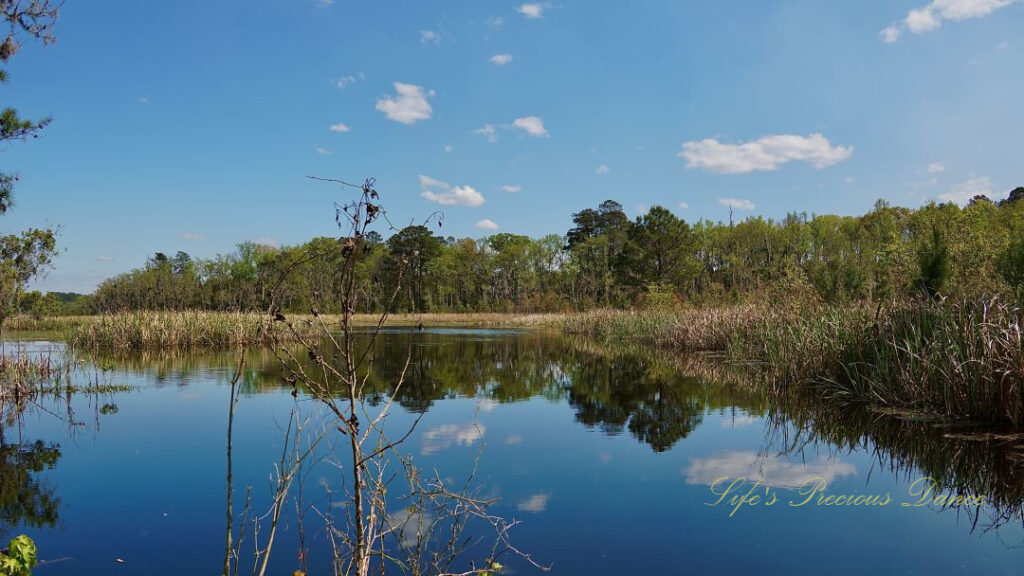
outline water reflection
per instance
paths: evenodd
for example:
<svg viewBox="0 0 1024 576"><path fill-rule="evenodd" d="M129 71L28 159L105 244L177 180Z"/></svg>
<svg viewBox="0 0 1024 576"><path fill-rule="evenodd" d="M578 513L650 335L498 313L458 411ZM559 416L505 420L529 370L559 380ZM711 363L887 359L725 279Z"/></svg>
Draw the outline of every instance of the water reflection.
<svg viewBox="0 0 1024 576"><path fill-rule="evenodd" d="M772 412L768 422L766 442L783 446L786 453L797 455L823 447L834 453L862 451L872 455L873 471L882 470L901 478L908 485L922 477L932 477L939 491L957 495L984 495L987 506L972 518L972 524L990 528L1010 522L1021 522L1024 491L1024 436L1010 431L996 431L967 426L955 427L913 415L882 414L863 407L824 404L804 398L780 404Z"/></svg>
<svg viewBox="0 0 1024 576"><path fill-rule="evenodd" d="M713 385L704 377L689 376L670 360L639 349L611 351L588 342L557 338L548 334L477 331L465 334L395 331L375 341L375 371L364 392L378 401L390 395L408 412L420 413L429 410L437 401L459 397L477 398L480 411L492 410L497 404L523 401L535 397L568 402L574 409L577 421L612 435L627 432L659 453L670 448L700 425L706 410L741 408L749 416L765 414L767 406L763 397L740 387ZM158 386L169 381L184 385L197 375L226 375L237 363L237 357L230 353L198 355L159 354L94 358L94 362L112 363L121 368L151 374ZM283 387L283 373L273 355L265 351L251 351L241 380L243 393L252 394ZM404 369L405 377L402 388L394 390Z"/></svg>
<svg viewBox="0 0 1024 576"><path fill-rule="evenodd" d="M707 357L672 358L641 349L607 348L588 341L572 340L538 332L514 333L487 331L464 333L393 331L375 341L375 372L366 385L366 393L376 400L391 396L409 413L423 413L447 398L474 398L479 412L494 410L498 405L540 398L568 404L577 423L609 435L630 435L654 453L667 452L694 433L710 415L721 415L719 429L764 428L764 440L760 449L723 451L691 460L682 470L687 484L704 485L721 476L759 478L773 487L794 487L815 476L833 480L882 469L908 483L924 475L934 478L942 489L955 493L987 495L993 517L1000 522L1019 518L1024 495L1024 438L1010 434L978 436L975 430L951 430L923 420L873 413L861 407L824 404L812 398L770 398L752 389L739 370ZM217 354L141 355L125 358L93 358L95 365L113 365L120 374L148 375L154 385L185 385L199 377L214 376L225 380L238 361L231 352ZM424 455L438 454L456 446L476 446L485 436L486 426L461 421L424 427L419 451ZM252 351L241 379L242 394L252 395L288 387L273 355L265 351ZM551 494L537 493L516 504L524 512L544 511ZM873 470L859 470L843 456L854 452L872 454ZM501 445L517 445L523 436L514 432L496 440ZM403 387L394 390L408 358L410 362Z"/></svg>
<svg viewBox="0 0 1024 576"><path fill-rule="evenodd" d="M14 527L21 526L36 528L55 526L58 520L59 499L55 488L39 477L40 473L54 468L62 455L59 446L38 441L20 444L6 444L0 430L0 535L4 541Z"/></svg>
<svg viewBox="0 0 1024 576"><path fill-rule="evenodd" d="M788 460L780 455L764 455L749 451L742 452L726 452L712 457L692 460L684 472L688 484L702 484L710 486L722 478L735 479L742 478L751 483L760 481L761 485L777 488L795 489L820 479L830 484L839 477L855 475L856 469L853 465L834 458L823 457L811 463Z"/></svg>

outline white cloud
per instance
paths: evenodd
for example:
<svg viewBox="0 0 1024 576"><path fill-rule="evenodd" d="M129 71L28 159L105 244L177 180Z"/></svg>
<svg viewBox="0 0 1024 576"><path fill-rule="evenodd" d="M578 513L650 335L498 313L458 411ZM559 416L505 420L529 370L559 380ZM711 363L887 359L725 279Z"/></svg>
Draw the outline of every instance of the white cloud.
<svg viewBox="0 0 1024 576"><path fill-rule="evenodd" d="M418 176L419 184L421 188L440 188L446 190L450 189L451 185L447 182L441 181L422 174Z"/></svg>
<svg viewBox="0 0 1024 576"><path fill-rule="evenodd" d="M930 174L935 174L939 173L944 172L946 168L943 164L938 162L935 162L930 164L926 167L925 171Z"/></svg>
<svg viewBox="0 0 1024 576"><path fill-rule="evenodd" d="M356 78L352 76L344 76L334 81L337 88L343 90L349 86L355 83Z"/></svg>
<svg viewBox="0 0 1024 576"><path fill-rule="evenodd" d="M448 144L444 146L444 151L445 153L449 153L453 151L453 146L449 144Z"/></svg>
<svg viewBox="0 0 1024 576"><path fill-rule="evenodd" d="M607 175L610 171L610 168L606 165L602 164L595 169L595 174L599 176Z"/></svg>
<svg viewBox="0 0 1024 576"><path fill-rule="evenodd" d="M718 204L740 210L755 210L755 204L749 200L737 198L718 198Z"/></svg>
<svg viewBox="0 0 1024 576"><path fill-rule="evenodd" d="M517 505L517 509L524 512L535 513L540 513L546 510L549 498L549 495L545 494L535 494L521 501Z"/></svg>
<svg viewBox="0 0 1024 576"><path fill-rule="evenodd" d="M501 187L504 192L514 194L519 193L523 190L521 185L505 185Z"/></svg>
<svg viewBox="0 0 1024 576"><path fill-rule="evenodd" d="M900 28L895 25L890 25L879 32L879 36L882 41L886 43L895 43L900 37L902 32L901 32Z"/></svg>
<svg viewBox="0 0 1024 576"><path fill-rule="evenodd" d="M515 10L529 19L538 19L543 17L544 6L538 3L525 3L515 8Z"/></svg>
<svg viewBox="0 0 1024 576"><path fill-rule="evenodd" d="M184 233L180 235L182 239L192 241L200 241L205 239L205 235L194 233Z"/></svg>
<svg viewBox="0 0 1024 576"><path fill-rule="evenodd" d="M635 205L636 215L641 216L648 213L650 209L649 205L643 203Z"/></svg>
<svg viewBox="0 0 1024 576"><path fill-rule="evenodd" d="M470 446L483 438L486 428L480 424L470 423L462 426L454 424L441 425L427 430L422 434L422 446L421 451L425 456L455 446Z"/></svg>
<svg viewBox="0 0 1024 576"><path fill-rule="evenodd" d="M710 485L723 478L733 479L744 478L750 485L760 480L762 484L770 487L796 489L808 483L823 480L827 483L832 483L836 478L856 474L854 465L834 459L819 458L816 462L791 462L774 455L763 456L751 451L743 452L725 452L718 456L701 459L692 459L688 468L683 471L688 484L701 484Z"/></svg>
<svg viewBox="0 0 1024 576"><path fill-rule="evenodd" d="M497 142L499 138L498 137L496 129L492 124L486 124L485 126L479 129L473 131L474 134L486 136L488 142L493 143Z"/></svg>
<svg viewBox="0 0 1024 576"><path fill-rule="evenodd" d="M448 182L440 181L425 175L419 175L420 186L423 190L420 196L429 201L444 205L451 205L475 207L482 205L485 200L482 194L470 186L458 186L452 187Z"/></svg>
<svg viewBox="0 0 1024 576"><path fill-rule="evenodd" d="M495 231L499 229L498 224L493 221L489 219L482 219L477 222L476 225L477 228L482 230Z"/></svg>
<svg viewBox="0 0 1024 576"><path fill-rule="evenodd" d="M489 17L485 22L485 24L490 27L495 29L499 28L503 26L505 22L504 18L499 16Z"/></svg>
<svg viewBox="0 0 1024 576"><path fill-rule="evenodd" d="M474 207L481 206L484 202L484 197L476 190L469 186L456 186L447 192L441 193L437 193L428 190L421 193L421 196L429 201L444 205L454 205Z"/></svg>
<svg viewBox="0 0 1024 576"><path fill-rule="evenodd" d="M428 43L439 44L441 40L441 36L436 32L432 30L420 30L420 43Z"/></svg>
<svg viewBox="0 0 1024 576"><path fill-rule="evenodd" d="M260 237L252 239L253 243L261 246L278 247L278 243L275 239L268 237Z"/></svg>
<svg viewBox="0 0 1024 576"><path fill-rule="evenodd" d="M105 263L109 263L114 261L113 257L102 255L104 256L100 256L95 259L96 261Z"/></svg>
<svg viewBox="0 0 1024 576"><path fill-rule="evenodd" d="M939 195L937 199L942 203L951 202L961 205L965 205L974 197L978 195L992 196L992 183L990 177L979 177L970 179L963 183L953 187L949 192Z"/></svg>
<svg viewBox="0 0 1024 576"><path fill-rule="evenodd" d="M324 8L328 7L334 4L334 0L316 0L315 4L317 7Z"/></svg>
<svg viewBox="0 0 1024 576"><path fill-rule="evenodd" d="M685 142L677 155L687 161L686 167L702 169L715 173L726 174L747 173L757 171L773 171L783 164L793 161L804 161L819 169L844 161L852 155L853 147L834 146L820 132L805 136L787 134L766 136L756 140L738 144L722 144L716 138Z"/></svg>
<svg viewBox="0 0 1024 576"><path fill-rule="evenodd" d="M146 97L140 97L138 100L139 103L146 105L150 104L150 100Z"/></svg>
<svg viewBox="0 0 1024 576"><path fill-rule="evenodd" d="M549 135L544 126L542 119L536 116L530 116L528 117L519 118L513 121L512 128L520 129L524 131L528 134L535 137L546 137Z"/></svg>
<svg viewBox="0 0 1024 576"><path fill-rule="evenodd" d="M689 204L686 202L679 202L677 206L681 209L689 209Z"/></svg>
<svg viewBox="0 0 1024 576"><path fill-rule="evenodd" d="M350 127L343 123L340 122L329 126L329 130L333 132L346 133L350 131Z"/></svg>
<svg viewBox="0 0 1024 576"><path fill-rule="evenodd" d="M920 34L937 29L941 26L943 21L950 21L957 22L965 20L985 17L1002 8L1021 1L1022 0L933 0L929 4L909 11L903 20L901 29L893 24L879 32L881 39L886 42L895 42L900 36L903 28L914 34Z"/></svg>
<svg viewBox="0 0 1024 576"><path fill-rule="evenodd" d="M499 66L503 66L513 61L513 56L510 54L496 54L489 59L490 62L494 64Z"/></svg>
<svg viewBox="0 0 1024 576"><path fill-rule="evenodd" d="M848 184L852 184L856 181L855 180L852 176L848 176L844 179L844 183Z"/></svg>
<svg viewBox="0 0 1024 576"><path fill-rule="evenodd" d="M397 97L382 97L377 100L375 108L385 114L390 119L405 124L413 124L418 121L429 119L432 115L432 108L427 98L436 95L433 90L426 91L420 86L398 82L394 82L393 85L397 93Z"/></svg>
<svg viewBox="0 0 1024 576"><path fill-rule="evenodd" d="M322 155L330 155L334 153L330 150L322 147L317 147L315 150L317 154Z"/></svg>
<svg viewBox="0 0 1024 576"><path fill-rule="evenodd" d="M996 50L1002 51L1007 50L1010 46L1010 45L1009 41L1005 40L1000 42L995 46Z"/></svg>

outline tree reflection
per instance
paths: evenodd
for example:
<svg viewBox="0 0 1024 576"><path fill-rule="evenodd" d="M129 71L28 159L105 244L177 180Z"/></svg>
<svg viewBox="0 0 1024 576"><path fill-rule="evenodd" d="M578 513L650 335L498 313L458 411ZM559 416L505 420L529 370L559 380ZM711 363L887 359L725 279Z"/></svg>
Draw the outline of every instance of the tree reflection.
<svg viewBox="0 0 1024 576"><path fill-rule="evenodd" d="M0 535L6 535L11 528L18 526L41 528L55 525L58 519L59 500L56 495L54 487L37 477L40 472L53 469L61 456L59 446L38 441L28 444L5 444L0 433Z"/></svg>
<svg viewBox="0 0 1024 576"><path fill-rule="evenodd" d="M766 444L781 447L783 453L800 453L810 447L824 446L836 452L864 450L872 454L877 467L888 471L908 484L922 477L933 478L939 492L957 495L985 495L985 506L965 510L972 527L995 528L1010 522L1021 522L1024 498L1024 436L1016 431L998 431L970 425L956 425L920 414L881 413L862 405L824 404L812 398L794 397L778 404L770 417Z"/></svg>

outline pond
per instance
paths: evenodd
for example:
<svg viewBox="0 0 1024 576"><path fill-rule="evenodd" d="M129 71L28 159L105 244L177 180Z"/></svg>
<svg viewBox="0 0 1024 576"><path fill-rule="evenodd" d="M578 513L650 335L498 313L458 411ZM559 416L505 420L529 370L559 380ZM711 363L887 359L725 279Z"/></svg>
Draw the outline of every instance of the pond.
<svg viewBox="0 0 1024 576"><path fill-rule="evenodd" d="M911 418L897 418L857 409L772 400L718 375L711 360L660 357L643 350L618 351L541 332L439 330L389 330L377 341L377 372L366 392L379 401L394 394L396 404L387 426L400 431L420 419L403 447L421 468L459 479L476 469L473 481L486 496L500 498L491 511L519 523L511 532L513 543L555 574L707 573L712 574L1020 574L1024 559L1020 505L1024 497L1020 446L1008 441L987 442ZM220 573L223 565L226 523L226 435L231 379L238 357L228 353L84 360L73 370L76 381L132 386L131 391L46 398L3 425L0 502L0 538L26 533L37 541L45 575L118 573L144 575ZM313 429L322 411L301 389L295 398L270 353L249 353L234 419L232 477L235 516L243 509L248 486L253 510L267 510L275 462L280 459L292 410ZM344 476L326 457L305 469L299 480L305 513L300 531L295 504L285 508L268 574L289 574L299 567L303 546L310 574L329 573L330 546L322 514L335 508ZM542 573L512 555L502 560L508 574ZM395 394L392 387L410 354L406 384ZM59 354L60 345L36 342L26 346ZM941 498L952 493L966 499L952 506ZM486 538L488 530L475 525L469 534Z"/></svg>

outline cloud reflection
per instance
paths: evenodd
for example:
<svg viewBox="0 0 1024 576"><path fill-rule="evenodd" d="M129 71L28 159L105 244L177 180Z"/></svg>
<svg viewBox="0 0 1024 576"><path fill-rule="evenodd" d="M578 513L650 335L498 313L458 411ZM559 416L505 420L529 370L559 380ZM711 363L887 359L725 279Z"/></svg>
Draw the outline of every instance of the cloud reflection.
<svg viewBox="0 0 1024 576"><path fill-rule="evenodd" d="M518 503L517 508L518 510L531 513L540 513L546 510L549 498L548 494L539 493L530 496Z"/></svg>
<svg viewBox="0 0 1024 576"><path fill-rule="evenodd" d="M426 430L422 436L422 454L429 455L449 448L454 445L463 446L470 446L483 438L486 428L482 424L470 423L465 425L450 424L442 425Z"/></svg>
<svg viewBox="0 0 1024 576"><path fill-rule="evenodd" d="M725 452L719 455L703 459L692 459L689 467L683 470L688 484L703 484L710 485L720 478L745 478L753 483L759 479L766 485L779 488L796 488L813 479L821 478L830 483L836 478L856 474L854 465L833 459L820 458L817 462L790 462L778 456L767 456L748 451L746 452Z"/></svg>

